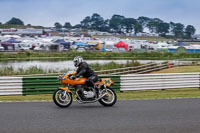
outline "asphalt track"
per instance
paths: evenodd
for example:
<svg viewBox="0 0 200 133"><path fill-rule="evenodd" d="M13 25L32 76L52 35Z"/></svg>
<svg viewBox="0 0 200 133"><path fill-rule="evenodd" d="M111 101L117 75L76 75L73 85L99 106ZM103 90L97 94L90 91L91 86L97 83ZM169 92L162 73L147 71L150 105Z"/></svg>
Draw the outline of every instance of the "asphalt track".
<svg viewBox="0 0 200 133"><path fill-rule="evenodd" d="M63 109L58 107L52 102L24 102L4 103L0 103L0 133L200 133L200 99L196 98L192 99L180 99L146 100L130 100L118 101L115 106L111 107L102 107L99 103L89 104L79 104L75 102L68 108Z"/></svg>

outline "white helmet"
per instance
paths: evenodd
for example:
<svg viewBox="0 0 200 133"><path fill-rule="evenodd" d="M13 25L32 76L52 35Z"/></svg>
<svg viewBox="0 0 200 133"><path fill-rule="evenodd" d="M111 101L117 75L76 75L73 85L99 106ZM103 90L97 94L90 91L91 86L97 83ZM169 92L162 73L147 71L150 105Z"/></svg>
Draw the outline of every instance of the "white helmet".
<svg viewBox="0 0 200 133"><path fill-rule="evenodd" d="M84 61L82 57L80 56L78 56L74 58L73 63L74 61L74 66L77 67Z"/></svg>

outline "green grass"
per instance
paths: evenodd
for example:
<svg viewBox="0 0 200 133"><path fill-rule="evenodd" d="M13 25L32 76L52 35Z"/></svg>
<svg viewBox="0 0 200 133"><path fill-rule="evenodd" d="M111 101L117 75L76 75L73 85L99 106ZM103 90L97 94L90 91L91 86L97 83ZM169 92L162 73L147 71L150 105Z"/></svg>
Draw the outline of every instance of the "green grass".
<svg viewBox="0 0 200 133"><path fill-rule="evenodd" d="M178 67L175 67L171 68L158 71L155 72L151 72L151 74L167 73L185 73L196 72L200 72L200 66L182 66Z"/></svg>
<svg viewBox="0 0 200 133"><path fill-rule="evenodd" d="M200 97L200 89L196 88L187 88L185 89L176 89L158 90L147 90L133 91L117 92L117 95L119 100L126 99L154 99L171 98L187 98ZM42 95L30 95L22 96L18 95L14 96L0 96L0 101L22 101L31 100L29 101L38 100L52 100L52 94L44 94Z"/></svg>
<svg viewBox="0 0 200 133"><path fill-rule="evenodd" d="M160 60L165 60L180 59L191 58L200 59L200 53L175 53L175 54L168 52L144 52L140 51L124 52L121 53L117 52L72 52L37 52L28 51L24 52L8 53L0 53L0 60L5 61L5 60L28 59L62 59L71 60L76 56L81 56L85 59L109 59L129 59L136 60L141 59Z"/></svg>
<svg viewBox="0 0 200 133"><path fill-rule="evenodd" d="M148 90L132 91L127 91L122 93L118 93L119 100L120 99L153 99L170 98L185 98L200 97L200 89L196 88L188 88L184 89L174 89L158 90Z"/></svg>
<svg viewBox="0 0 200 133"><path fill-rule="evenodd" d="M24 75L41 74L51 74L62 73L66 73L71 70L69 69L56 70L54 69L48 69L48 70L44 68L45 69L39 68L41 67L33 66L26 69L20 68L19 67L16 71L11 65L10 67L0 68L0 76L7 76L20 75ZM102 64L96 63L90 64L90 66L93 70L97 71L104 70L112 69L126 67L130 67L142 65L139 62L135 61L127 61L126 64L120 64L113 62Z"/></svg>
<svg viewBox="0 0 200 133"><path fill-rule="evenodd" d="M133 60L131 61L127 61L126 64L119 64L112 61L113 62L101 64L100 63L96 63L90 64L90 67L96 71L104 70L113 69L127 67L133 67L142 65L138 62Z"/></svg>
<svg viewBox="0 0 200 133"><path fill-rule="evenodd" d="M10 67L0 68L0 76L7 76L20 75L24 75L39 74L50 74L54 73L52 74L59 73L67 73L67 72L71 70L69 69L58 70L50 69L46 70L36 66L32 66L26 69L20 68L16 69L18 70L13 70L15 69L11 66Z"/></svg>
<svg viewBox="0 0 200 133"><path fill-rule="evenodd" d="M162 37L149 37L145 36L147 37L143 36L144 37L140 36L142 37L136 36L115 36L118 37L121 39L128 39L126 38L131 39L141 40L154 41L173 41L173 39L169 39ZM94 36L98 38L99 36L99 38L104 37L108 37L110 36L101 35L103 36L99 35L98 36Z"/></svg>

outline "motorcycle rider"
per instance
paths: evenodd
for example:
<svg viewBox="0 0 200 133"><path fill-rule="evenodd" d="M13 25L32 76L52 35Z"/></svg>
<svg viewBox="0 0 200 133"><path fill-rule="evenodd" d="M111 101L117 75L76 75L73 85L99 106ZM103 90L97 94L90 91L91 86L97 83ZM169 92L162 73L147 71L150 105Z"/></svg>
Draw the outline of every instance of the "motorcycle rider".
<svg viewBox="0 0 200 133"><path fill-rule="evenodd" d="M73 63L74 61L74 66L77 67L78 67L78 68L74 77L72 78L75 79L81 76L82 76L88 79L86 79L86 84L88 87L92 87L96 89L94 84L97 80L98 82L98 77L97 75L89 66L83 59L81 56L78 56L74 58Z"/></svg>

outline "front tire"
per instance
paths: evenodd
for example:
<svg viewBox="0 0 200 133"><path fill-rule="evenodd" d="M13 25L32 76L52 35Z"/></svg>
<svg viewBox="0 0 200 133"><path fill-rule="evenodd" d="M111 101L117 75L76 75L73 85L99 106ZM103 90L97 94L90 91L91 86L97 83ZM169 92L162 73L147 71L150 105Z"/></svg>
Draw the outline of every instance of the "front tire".
<svg viewBox="0 0 200 133"><path fill-rule="evenodd" d="M117 99L117 95L116 95L115 91L110 88L107 87L107 90L108 94L99 100L99 103L105 106L112 106L116 103ZM101 92L102 95L106 93L106 91L104 88Z"/></svg>
<svg viewBox="0 0 200 133"><path fill-rule="evenodd" d="M72 94L67 92L65 97L64 94L65 91L60 89L58 89L54 92L53 96L53 100L56 105L62 108L66 108L71 105L73 100L72 95Z"/></svg>

